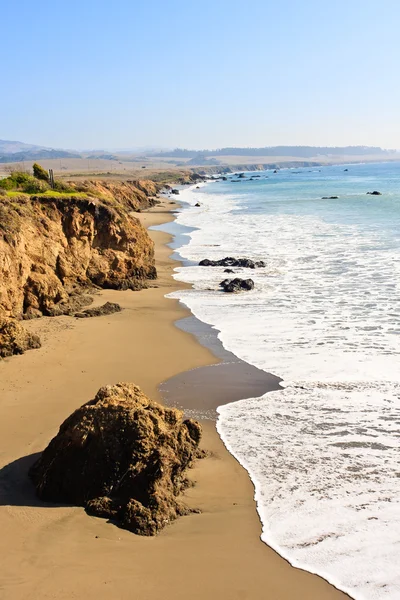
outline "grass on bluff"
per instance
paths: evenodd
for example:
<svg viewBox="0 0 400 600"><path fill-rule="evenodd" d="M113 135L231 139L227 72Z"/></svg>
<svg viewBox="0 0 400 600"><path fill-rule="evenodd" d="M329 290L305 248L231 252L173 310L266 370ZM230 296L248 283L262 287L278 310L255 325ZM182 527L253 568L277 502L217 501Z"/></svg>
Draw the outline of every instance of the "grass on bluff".
<svg viewBox="0 0 400 600"><path fill-rule="evenodd" d="M46 171L39 165L35 163L34 175L23 171L14 171L7 177L0 180L0 191L11 197L16 194L38 195L43 194L47 196L55 195L68 197L76 193L74 188L64 182L57 180L54 181L54 188L51 187L48 178L45 177Z"/></svg>
<svg viewBox="0 0 400 600"><path fill-rule="evenodd" d="M52 189L42 193L34 194L35 197L40 198L72 198L85 199L89 198L89 195L83 192L75 192L77 191L69 192L63 192L55 191Z"/></svg>
<svg viewBox="0 0 400 600"><path fill-rule="evenodd" d="M54 187L51 187L45 170L35 163L34 175L23 171L14 171L7 177L0 180L0 233L9 244L14 242L16 234L21 230L21 224L25 218L34 217L34 209L30 198L65 198L66 200L74 198L86 199L90 196L83 192L78 192L72 187L65 183L58 180L54 181Z"/></svg>

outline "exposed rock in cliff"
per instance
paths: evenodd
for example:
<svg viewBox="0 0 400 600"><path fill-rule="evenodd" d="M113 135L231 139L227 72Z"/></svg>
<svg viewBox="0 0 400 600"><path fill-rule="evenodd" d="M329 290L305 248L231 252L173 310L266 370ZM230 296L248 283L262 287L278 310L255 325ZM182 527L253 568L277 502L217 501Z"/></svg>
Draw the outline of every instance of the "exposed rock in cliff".
<svg viewBox="0 0 400 600"><path fill-rule="evenodd" d="M59 432L30 470L30 476L35 484L38 497L45 501L67 503L85 507L89 514L110 519L122 527L141 535L153 535L178 516L190 513L189 509L177 497L189 484L184 472L200 454L198 447L201 436L201 426L191 419L183 421L183 413L177 409L165 408L149 399L133 384L121 383L101 388L94 399L75 411L61 426Z"/></svg>
<svg viewBox="0 0 400 600"><path fill-rule="evenodd" d="M156 278L153 244L141 223L131 215L123 204L114 199L56 195L40 196L0 197L0 315L29 318L37 316L63 314L78 310L85 303L79 295L82 289L92 286L117 289L140 289L146 286L146 280Z"/></svg>
<svg viewBox="0 0 400 600"><path fill-rule="evenodd" d="M108 180L101 181L93 180L86 180L81 182L69 182L69 184L79 192L87 193L95 197L117 202L128 210L137 211L147 208L156 204L157 202L156 196L161 186L149 180L116 181Z"/></svg>
<svg viewBox="0 0 400 600"><path fill-rule="evenodd" d="M5 318L0 318L0 357L6 357L18 354L22 354L27 350L41 347L40 339L38 336L27 331L20 323L13 319Z"/></svg>

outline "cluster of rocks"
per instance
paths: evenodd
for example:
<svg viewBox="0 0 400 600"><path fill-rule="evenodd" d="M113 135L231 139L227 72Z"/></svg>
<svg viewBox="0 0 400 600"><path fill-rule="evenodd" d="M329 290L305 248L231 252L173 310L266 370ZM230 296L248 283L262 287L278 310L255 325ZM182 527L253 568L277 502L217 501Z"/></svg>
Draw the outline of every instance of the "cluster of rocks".
<svg viewBox="0 0 400 600"><path fill-rule="evenodd" d="M242 291L249 291L254 289L254 281L251 279L247 279L235 278L230 280L226 279L219 284L222 288L224 292L231 293L236 293Z"/></svg>
<svg viewBox="0 0 400 600"><path fill-rule="evenodd" d="M379 196L383 194L382 193L378 191L374 190L376 191L368 192L367 191L367 195ZM340 197L338 196L325 196L321 198L324 200L333 199L337 199Z"/></svg>
<svg viewBox="0 0 400 600"><path fill-rule="evenodd" d="M204 259L199 262L199 266L214 267L231 267L255 269L265 267L266 265L264 261L256 261L246 258L225 257L225 258L217 260ZM244 279L237 277L233 279L225 279L219 284L223 292L234 293L244 291L249 291L254 289L254 281L248 278ZM235 272L230 268L225 268L223 272L232 274Z"/></svg>
<svg viewBox="0 0 400 600"><path fill-rule="evenodd" d="M245 258L241 258L225 257L225 258L218 260L203 259L199 264L199 266L226 267L239 267L255 269L256 268L261 268L266 266L263 261L254 261L250 259Z"/></svg>
<svg viewBox="0 0 400 600"><path fill-rule="evenodd" d="M199 423L191 419L183 420L183 411L164 407L146 397L136 385L125 383L100 388L95 398L78 409L64 421L56 435L30 470L29 474L35 486L38 497L45 501L83 506L89 514L110 519L121 527L142 535L153 535L177 517L194 511L181 502L177 496L190 484L185 472L195 459L204 456L204 452L199 450L201 427Z"/></svg>

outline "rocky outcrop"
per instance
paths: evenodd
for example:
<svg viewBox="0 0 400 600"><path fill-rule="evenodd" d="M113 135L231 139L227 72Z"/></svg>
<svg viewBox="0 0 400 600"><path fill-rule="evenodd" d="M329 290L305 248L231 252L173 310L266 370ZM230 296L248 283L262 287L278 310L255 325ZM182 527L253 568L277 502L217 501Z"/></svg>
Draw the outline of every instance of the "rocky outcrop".
<svg viewBox="0 0 400 600"><path fill-rule="evenodd" d="M230 293L234 293L242 291L249 291L254 289L254 281L251 279L246 279L246 280L239 278L235 278L231 280L227 279L223 281L219 284L222 288L224 292Z"/></svg>
<svg viewBox="0 0 400 600"><path fill-rule="evenodd" d="M62 424L58 433L31 469L30 474L36 488L37 494L42 500L83 506L89 514L110 519L120 526L138 534L153 535L180 515L188 514L191 510L178 499L179 495L189 484L184 472L201 453L198 448L201 436L201 426L191 419L184 421L182 412L175 409L165 408L149 399L133 384L122 383L101 388L94 399L77 410Z"/></svg>
<svg viewBox="0 0 400 600"><path fill-rule="evenodd" d="M266 266L263 261L254 261L250 259L245 258L241 258L237 259L232 257L225 257L224 259L216 260L203 259L203 260L199 262L199 266L209 266L216 267L214 266L225 267L239 267L255 269L256 268L261 268Z"/></svg>
<svg viewBox="0 0 400 600"><path fill-rule="evenodd" d="M107 302L101 306L87 309L81 312L75 313L74 317L81 318L88 318L109 315L117 312L121 312L121 306L117 303Z"/></svg>
<svg viewBox="0 0 400 600"><path fill-rule="evenodd" d="M26 350L40 348L41 346L40 338L35 334L30 333L27 329L14 319L0 318L0 358L11 356L17 354L23 354Z"/></svg>
<svg viewBox="0 0 400 600"><path fill-rule="evenodd" d="M215 174L226 174L240 172L242 171L247 172L270 170L280 168L287 168L316 167L321 166L325 163L315 161L287 160L283 160L278 162L243 164L222 165L191 167L192 172L205 176Z"/></svg>
<svg viewBox="0 0 400 600"><path fill-rule="evenodd" d="M80 309L85 302L80 295L82 290L93 287L136 290L147 286L147 280L156 278L153 243L142 225L125 206L114 199L74 197L58 197L39 196L9 198L0 196L0 315L29 318L45 315L67 314Z"/></svg>

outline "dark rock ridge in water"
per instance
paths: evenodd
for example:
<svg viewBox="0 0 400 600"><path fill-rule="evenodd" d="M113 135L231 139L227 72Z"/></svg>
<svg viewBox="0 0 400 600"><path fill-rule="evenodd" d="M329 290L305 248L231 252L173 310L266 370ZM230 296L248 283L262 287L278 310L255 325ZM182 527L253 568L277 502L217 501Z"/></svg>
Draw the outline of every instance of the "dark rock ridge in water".
<svg viewBox="0 0 400 600"><path fill-rule="evenodd" d="M224 259L216 260L204 259L199 262L199 266L210 266L233 267L237 267L252 268L250 269L265 267L265 263L262 261L254 261L250 259L245 258L241 258L225 257Z"/></svg>
<svg viewBox="0 0 400 600"><path fill-rule="evenodd" d="M236 278L231 280L227 279L223 281L219 284L223 289L224 292L233 293L243 291L249 291L254 289L254 281L251 279L244 279Z"/></svg>
<svg viewBox="0 0 400 600"><path fill-rule="evenodd" d="M376 191L368 192L367 191L367 195L373 195L375 196L382 195L382 193L378 191L374 190Z"/></svg>
<svg viewBox="0 0 400 600"><path fill-rule="evenodd" d="M182 411L164 407L146 397L136 385L125 383L100 388L95 398L78 409L64 421L56 435L29 472L39 498L45 501L83 506L89 514L110 519L123 528L142 535L153 535L179 516L194 512L179 500L178 496L190 483L185 474L186 469L203 454L199 449L201 426L192 419L184 420Z"/></svg>

